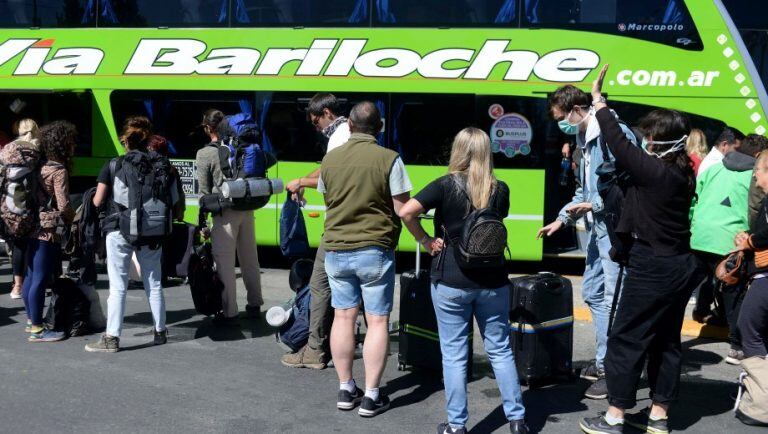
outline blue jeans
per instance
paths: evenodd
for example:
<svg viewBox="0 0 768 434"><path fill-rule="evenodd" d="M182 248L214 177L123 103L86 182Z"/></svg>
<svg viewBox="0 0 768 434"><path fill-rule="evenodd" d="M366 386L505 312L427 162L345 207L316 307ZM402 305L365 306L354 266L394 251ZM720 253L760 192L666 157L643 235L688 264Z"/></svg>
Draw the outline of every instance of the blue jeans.
<svg viewBox="0 0 768 434"><path fill-rule="evenodd" d="M43 312L45 305L45 291L48 281L54 273L55 260L59 258L58 254L59 244L51 242L34 239L29 239L27 246L26 272L22 290L22 294L28 319L36 326L43 324Z"/></svg>
<svg viewBox="0 0 768 434"><path fill-rule="evenodd" d="M437 319L442 358L448 422L454 426L465 426L468 420L467 399L467 362L468 358L470 325L474 314L501 393L503 406L506 417L510 421L524 419L525 411L522 400L522 394L509 338L509 304L510 290L508 286L495 289L457 289L437 283L432 285L432 298Z"/></svg>
<svg viewBox="0 0 768 434"><path fill-rule="evenodd" d="M119 231L113 231L106 235L107 265L110 288L107 302L108 308L106 334L115 337L119 337L122 329L128 282L128 273L131 266L132 256L135 251L141 270L141 275L153 318L154 328L158 332L166 329L166 314L163 290L161 282L161 268L162 247L153 250L148 247L135 247L128 243Z"/></svg>
<svg viewBox="0 0 768 434"><path fill-rule="evenodd" d="M589 235L589 241L587 249L587 255L582 287L582 298L590 309L596 334L596 363L598 368L603 368L607 347L608 338L607 333L611 306L619 273L619 265L611 260L609 254L611 246L608 235L604 233L598 234L594 226Z"/></svg>
<svg viewBox="0 0 768 434"><path fill-rule="evenodd" d="M352 250L338 251L326 251L325 262L325 267L331 289L331 298L332 306L336 309L349 309L359 306L363 302L366 313L379 316L389 315L392 310L395 280L394 250L380 247L366 247Z"/></svg>

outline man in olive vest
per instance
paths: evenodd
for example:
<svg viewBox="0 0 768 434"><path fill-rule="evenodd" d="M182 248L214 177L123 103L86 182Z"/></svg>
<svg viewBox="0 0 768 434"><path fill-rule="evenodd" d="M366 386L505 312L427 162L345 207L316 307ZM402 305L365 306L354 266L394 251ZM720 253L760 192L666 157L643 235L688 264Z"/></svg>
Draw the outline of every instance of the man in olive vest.
<svg viewBox="0 0 768 434"><path fill-rule="evenodd" d="M379 392L379 385L386 362L389 341L388 324L392 307L395 279L394 250L397 244L401 227L397 211L408 201L412 187L403 163L396 152L379 146L374 136L382 130L381 114L372 102L362 102L353 107L348 120L351 136L345 144L327 153L323 160L317 190L323 193L327 210L323 243L326 252L325 266L331 288L332 305L335 311L331 334L331 353L340 382L337 407L342 410L352 410L360 402L359 415L366 417L373 417L389 408L389 399ZM363 357L365 368L365 392L356 386L352 373L355 344L354 329L361 301L364 306L368 328L364 344Z"/></svg>

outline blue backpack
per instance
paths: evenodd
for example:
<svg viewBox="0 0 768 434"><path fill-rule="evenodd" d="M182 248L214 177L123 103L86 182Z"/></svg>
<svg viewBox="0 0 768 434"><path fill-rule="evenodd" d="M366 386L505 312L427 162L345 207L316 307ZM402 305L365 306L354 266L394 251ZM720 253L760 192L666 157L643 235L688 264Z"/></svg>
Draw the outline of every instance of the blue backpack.
<svg viewBox="0 0 768 434"><path fill-rule="evenodd" d="M267 162L266 156L262 148L259 144L260 131L258 126L249 113L240 113L225 118L230 128L229 134L221 139L220 151L221 167L225 177L229 179L262 178L266 176Z"/></svg>
<svg viewBox="0 0 768 434"><path fill-rule="evenodd" d="M269 164L267 154L258 143L260 136L259 127L250 115L245 113L229 116L217 128L221 142L212 145L218 148L219 159L222 172L226 181L241 179L266 178L267 170ZM231 199L231 207L236 210L255 210L263 207L269 202L270 196L249 196Z"/></svg>
<svg viewBox="0 0 768 434"><path fill-rule="evenodd" d="M299 203L291 199L291 194L288 193L284 204L282 208L280 220L280 248L283 255L287 257L300 257L306 255L309 250L309 245L306 227L300 205Z"/></svg>
<svg viewBox="0 0 768 434"><path fill-rule="evenodd" d="M309 336L310 306L311 296L310 289L307 284L297 292L292 314L289 320L278 330L277 335L281 342L290 348L294 352L299 350L307 344Z"/></svg>

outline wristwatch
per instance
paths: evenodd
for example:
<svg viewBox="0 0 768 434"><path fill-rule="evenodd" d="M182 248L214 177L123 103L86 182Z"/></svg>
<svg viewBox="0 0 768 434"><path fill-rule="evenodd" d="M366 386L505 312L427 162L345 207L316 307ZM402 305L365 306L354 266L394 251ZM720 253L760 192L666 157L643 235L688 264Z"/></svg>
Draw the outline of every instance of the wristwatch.
<svg viewBox="0 0 768 434"><path fill-rule="evenodd" d="M600 103L607 103L606 98L602 95L596 99L593 99L592 104L590 105L594 106Z"/></svg>

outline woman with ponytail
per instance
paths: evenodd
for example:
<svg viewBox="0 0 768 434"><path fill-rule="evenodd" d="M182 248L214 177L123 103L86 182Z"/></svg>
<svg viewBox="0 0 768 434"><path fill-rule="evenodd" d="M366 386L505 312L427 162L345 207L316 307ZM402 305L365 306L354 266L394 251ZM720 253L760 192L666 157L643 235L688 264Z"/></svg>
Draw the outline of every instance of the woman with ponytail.
<svg viewBox="0 0 768 434"><path fill-rule="evenodd" d="M116 352L120 350L119 342L122 329L131 260L134 255L139 263L145 292L147 296L153 320L153 345L161 345L167 343L166 312L161 277L162 244L135 246L129 243L120 231L118 217L124 208L116 202L115 195L121 194L133 197L134 193L131 189L138 187L116 182L116 174L120 173L122 167L136 160L137 153L147 154L152 125L145 116L133 116L125 121L120 140L126 150L126 155L106 163L99 174L97 190L92 201L96 207L106 206L107 216L102 222L102 230L105 234L109 288L107 323L106 330L98 341L86 345L85 350L89 352ZM170 185L171 199L175 205L180 199L174 179Z"/></svg>
<svg viewBox="0 0 768 434"><path fill-rule="evenodd" d="M466 375L472 317L476 318L501 392L504 411L512 433L528 433L524 418L525 410L512 351L510 347L508 322L510 287L505 267L476 269L460 268L453 251L467 215L474 209L491 207L504 217L509 211L509 187L494 177L489 136L478 128L465 128L456 135L452 147L448 174L432 182L401 208L399 214L409 231L431 255L441 254L432 262L431 273L433 303L437 318L442 356L448 421L438 426L438 433L466 433L467 415ZM428 236L417 216L435 208L436 237Z"/></svg>
<svg viewBox="0 0 768 434"><path fill-rule="evenodd" d="M13 299L21 299L24 280L24 274L26 270L25 262L27 253L27 246L28 240L24 239L11 239L7 240L12 248L12 267L14 279L14 283L10 296ZM38 139L40 135L38 125L33 119L26 118L17 122L14 126L13 130L18 136L15 140L29 142L36 146L39 146Z"/></svg>

